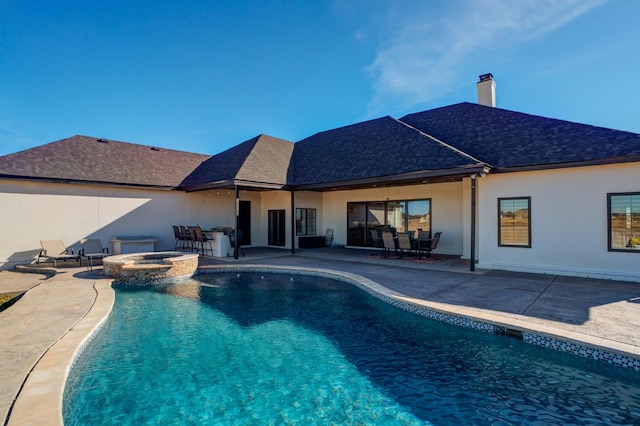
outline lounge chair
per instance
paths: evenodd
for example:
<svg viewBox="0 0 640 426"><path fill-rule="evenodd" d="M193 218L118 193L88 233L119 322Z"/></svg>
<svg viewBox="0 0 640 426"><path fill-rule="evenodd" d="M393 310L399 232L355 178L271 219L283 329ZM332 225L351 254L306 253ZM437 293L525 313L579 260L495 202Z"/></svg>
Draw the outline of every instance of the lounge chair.
<svg viewBox="0 0 640 426"><path fill-rule="evenodd" d="M82 239L81 244L82 248L80 252L81 258L87 258L88 264L88 269L92 270L93 263L93 259L101 259L108 255L108 248L103 248L100 239Z"/></svg>
<svg viewBox="0 0 640 426"><path fill-rule="evenodd" d="M54 267L57 267L57 260L76 260L80 261L80 255L73 254L73 249L67 249L62 240L42 240L40 241L42 249L39 254L36 263L40 263L41 258L53 259L54 263Z"/></svg>

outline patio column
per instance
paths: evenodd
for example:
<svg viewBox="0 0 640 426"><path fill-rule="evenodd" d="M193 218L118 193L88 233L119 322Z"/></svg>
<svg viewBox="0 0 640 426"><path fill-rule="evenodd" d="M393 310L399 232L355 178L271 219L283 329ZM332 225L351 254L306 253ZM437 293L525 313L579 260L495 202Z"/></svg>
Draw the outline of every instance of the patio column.
<svg viewBox="0 0 640 426"><path fill-rule="evenodd" d="M295 254L295 246L296 226L295 203L295 193L292 189L292 191L290 191L291 203L291 220L290 218L291 226L291 254Z"/></svg>
<svg viewBox="0 0 640 426"><path fill-rule="evenodd" d="M238 260L239 254L239 247L240 243L239 238L239 226L240 222L239 217L239 188L236 184L235 189L235 230L234 253L234 259Z"/></svg>
<svg viewBox="0 0 640 426"><path fill-rule="evenodd" d="M475 271L475 258L476 236L476 174L470 175L471 181L471 233L470 240L471 238L470 255L470 271Z"/></svg>

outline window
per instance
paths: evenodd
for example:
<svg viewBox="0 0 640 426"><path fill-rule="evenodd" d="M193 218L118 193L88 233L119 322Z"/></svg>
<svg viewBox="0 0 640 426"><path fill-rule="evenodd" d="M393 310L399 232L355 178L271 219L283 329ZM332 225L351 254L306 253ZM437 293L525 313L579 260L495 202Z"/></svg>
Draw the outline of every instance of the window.
<svg viewBox="0 0 640 426"><path fill-rule="evenodd" d="M296 235L316 235L316 209L304 208L296 208Z"/></svg>
<svg viewBox="0 0 640 426"><path fill-rule="evenodd" d="M640 252L640 193L622 193L620 194L608 194L608 251L629 251Z"/></svg>
<svg viewBox="0 0 640 426"><path fill-rule="evenodd" d="M520 197L518 198L498 198L499 221L498 226L498 246L521 247L531 247L531 233L530 210L531 197Z"/></svg>

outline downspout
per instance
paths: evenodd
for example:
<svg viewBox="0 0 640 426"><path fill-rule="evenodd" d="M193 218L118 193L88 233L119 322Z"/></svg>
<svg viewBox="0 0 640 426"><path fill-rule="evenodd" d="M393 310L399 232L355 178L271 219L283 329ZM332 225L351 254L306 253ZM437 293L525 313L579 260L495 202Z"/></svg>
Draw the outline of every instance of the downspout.
<svg viewBox="0 0 640 426"><path fill-rule="evenodd" d="M476 174L470 175L471 181L471 227L470 266L470 271L475 271L475 258L476 236Z"/></svg>
<svg viewBox="0 0 640 426"><path fill-rule="evenodd" d="M235 189L235 230L234 253L234 259L238 260L239 254L239 248L240 244L239 237L240 232L239 231L239 226L240 222L239 217L239 188L236 184Z"/></svg>
<svg viewBox="0 0 640 426"><path fill-rule="evenodd" d="M291 220L290 218L291 226L291 254L295 254L295 247L296 225L295 205L294 196L294 191L292 190L290 191L291 203Z"/></svg>

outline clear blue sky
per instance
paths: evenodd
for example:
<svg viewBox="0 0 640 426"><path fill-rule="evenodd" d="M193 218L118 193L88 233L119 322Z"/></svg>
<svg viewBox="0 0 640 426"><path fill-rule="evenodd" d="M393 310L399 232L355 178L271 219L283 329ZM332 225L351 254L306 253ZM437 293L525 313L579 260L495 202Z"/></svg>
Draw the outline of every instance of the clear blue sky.
<svg viewBox="0 0 640 426"><path fill-rule="evenodd" d="M215 154L261 133L296 141L321 131L386 115L396 116L465 101L476 102L477 75L492 72L497 83L497 107L640 133L640 0L497 0L229 1L135 1L0 0L0 154L7 154L78 134L210 154Z"/></svg>

